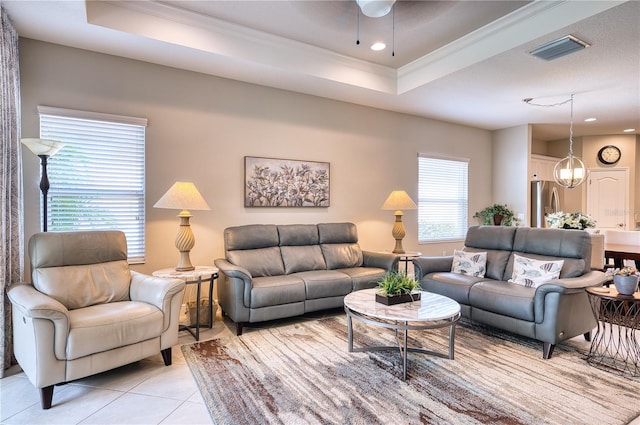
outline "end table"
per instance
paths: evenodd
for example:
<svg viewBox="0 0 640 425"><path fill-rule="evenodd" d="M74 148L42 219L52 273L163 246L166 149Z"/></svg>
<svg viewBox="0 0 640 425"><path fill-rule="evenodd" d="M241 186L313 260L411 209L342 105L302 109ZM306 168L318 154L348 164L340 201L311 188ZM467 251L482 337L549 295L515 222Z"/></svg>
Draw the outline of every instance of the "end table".
<svg viewBox="0 0 640 425"><path fill-rule="evenodd" d="M186 285L197 284L196 307L196 326L181 325L179 330L187 330L199 342L200 320L201 290L201 284L208 281L210 283L209 288L209 302L208 306L209 312L209 321L208 326L211 330L213 326L213 294L214 282L218 277L218 268L209 266L196 266L194 270L188 271L177 271L173 268L168 268L155 271L152 274L153 276L167 278L178 278L184 280ZM194 333L192 328L196 328Z"/></svg>
<svg viewBox="0 0 640 425"><path fill-rule="evenodd" d="M398 258L399 256L399 262L404 262L405 266L405 274L409 273L408 272L408 263L412 261L413 258L421 257L422 253L421 252L413 251L406 251L403 253L394 253Z"/></svg>
<svg viewBox="0 0 640 425"><path fill-rule="evenodd" d="M631 296L620 295L615 288L597 287L591 287L586 289L592 310L597 322L597 330L592 340L591 347L586 359L589 364L609 370L616 371L620 374L635 377L640 376L640 344L635 332L640 328L640 292L636 292Z"/></svg>

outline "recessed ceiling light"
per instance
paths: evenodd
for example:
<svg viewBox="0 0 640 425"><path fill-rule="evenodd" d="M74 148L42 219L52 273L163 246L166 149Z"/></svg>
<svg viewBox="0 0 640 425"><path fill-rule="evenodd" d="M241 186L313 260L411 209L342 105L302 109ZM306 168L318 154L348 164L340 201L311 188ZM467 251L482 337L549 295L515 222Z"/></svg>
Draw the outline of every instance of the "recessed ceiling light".
<svg viewBox="0 0 640 425"><path fill-rule="evenodd" d="M634 128L631 128L623 130L623 132L635 132L635 129Z"/></svg>
<svg viewBox="0 0 640 425"><path fill-rule="evenodd" d="M371 50L378 51L384 50L386 48L386 44L382 42L376 42L371 46Z"/></svg>
<svg viewBox="0 0 640 425"><path fill-rule="evenodd" d="M597 118L593 117L589 118L588 118L583 121L587 122L593 122L597 120Z"/></svg>

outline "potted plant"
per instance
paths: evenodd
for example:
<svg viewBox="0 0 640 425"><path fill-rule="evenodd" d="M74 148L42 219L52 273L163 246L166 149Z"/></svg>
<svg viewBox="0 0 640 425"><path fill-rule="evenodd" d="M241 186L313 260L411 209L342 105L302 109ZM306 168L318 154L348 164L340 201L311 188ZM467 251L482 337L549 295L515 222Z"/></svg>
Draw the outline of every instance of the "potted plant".
<svg viewBox="0 0 640 425"><path fill-rule="evenodd" d="M484 225L498 225L509 226L513 223L515 215L513 211L508 208L506 204L498 204L496 203L480 211L475 213L473 217L481 219Z"/></svg>
<svg viewBox="0 0 640 425"><path fill-rule="evenodd" d="M627 266L620 269L615 269L613 272L613 278L614 284L616 289L620 295L633 295L636 290L637 290L640 277L638 270L634 267Z"/></svg>
<svg viewBox="0 0 640 425"><path fill-rule="evenodd" d="M399 304L397 303L408 302L420 299L420 286L419 282L403 273L396 271L388 271L378 282L378 289L376 293L376 302L388 305Z"/></svg>

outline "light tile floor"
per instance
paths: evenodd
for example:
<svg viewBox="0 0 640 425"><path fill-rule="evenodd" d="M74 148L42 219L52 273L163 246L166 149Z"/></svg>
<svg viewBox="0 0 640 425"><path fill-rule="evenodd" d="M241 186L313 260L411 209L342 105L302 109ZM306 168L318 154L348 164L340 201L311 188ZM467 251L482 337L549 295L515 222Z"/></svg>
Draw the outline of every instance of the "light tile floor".
<svg viewBox="0 0 640 425"><path fill-rule="evenodd" d="M172 349L173 361L170 367L164 366L161 356L157 355L123 367L55 387L52 409L41 410L38 392L18 368L0 380L0 424L191 424L212 424L211 420L204 402L178 345ZM228 319L223 319L218 312L213 329L201 328L200 340L226 337L235 335L235 325ZM279 326L291 321L314 320L322 317L344 313L339 309L296 318L262 324L258 327ZM187 332L182 331L179 337L179 344L188 344L194 342L194 338ZM639 416L627 425L640 425ZM575 337L588 347L588 343L581 337Z"/></svg>
<svg viewBox="0 0 640 425"><path fill-rule="evenodd" d="M52 409L42 410L40 406L39 392L18 368L0 381L0 423L5 424L212 424L207 409L178 345L172 348L172 366L165 366L160 354L123 367L55 387ZM235 334L233 322L223 319L218 312L213 329L200 328L200 340L231 336ZM188 344L194 342L194 338L186 330L179 333L179 344Z"/></svg>

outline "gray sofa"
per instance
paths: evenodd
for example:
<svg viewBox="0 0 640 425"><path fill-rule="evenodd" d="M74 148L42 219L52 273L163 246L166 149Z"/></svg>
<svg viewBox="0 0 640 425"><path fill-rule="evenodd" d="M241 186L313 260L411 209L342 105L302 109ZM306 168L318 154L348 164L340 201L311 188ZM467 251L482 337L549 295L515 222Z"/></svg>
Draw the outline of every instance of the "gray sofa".
<svg viewBox="0 0 640 425"><path fill-rule="evenodd" d="M413 260L416 276L420 281L423 290L444 295L460 303L463 316L475 321L543 342L543 359L551 358L555 345L564 340L583 334L588 339L596 323L587 298L585 287L600 286L606 280L603 272L590 270L591 242L589 235L586 231L494 226L476 226L468 229L464 251L486 252L486 277L475 277L470 275L451 272L453 257L421 257ZM513 272L515 255L540 260L564 260L559 278L542 284L536 288L509 282Z"/></svg>
<svg viewBox="0 0 640 425"><path fill-rule="evenodd" d="M215 264L219 269L218 289L219 303L224 314L230 317L236 324L237 335L241 335L245 324L301 315L310 312L343 306L343 297L354 290L374 287L387 270L397 270L398 259L397 255L364 251L359 246L356 226L351 223L324 223L320 224L267 225L248 225L228 228L224 230L225 259L215 259Z"/></svg>

